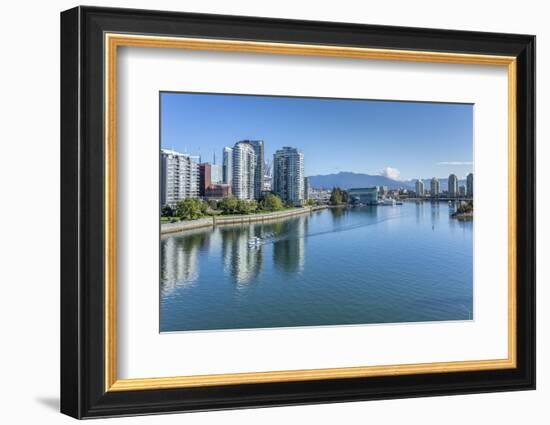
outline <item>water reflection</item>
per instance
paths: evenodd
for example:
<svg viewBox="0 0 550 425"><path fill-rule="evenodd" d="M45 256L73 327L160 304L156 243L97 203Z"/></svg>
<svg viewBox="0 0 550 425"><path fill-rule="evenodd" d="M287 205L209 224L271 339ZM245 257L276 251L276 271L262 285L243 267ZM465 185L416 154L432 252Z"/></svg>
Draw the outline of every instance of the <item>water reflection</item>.
<svg viewBox="0 0 550 425"><path fill-rule="evenodd" d="M308 216L305 216L295 220L278 223L272 226L272 230L274 234L273 253L273 259L274 263L277 268L286 272L301 272L305 264L305 240L307 233Z"/></svg>
<svg viewBox="0 0 550 425"><path fill-rule="evenodd" d="M214 251L221 245L221 257L224 274L231 277L236 287L240 289L254 281L262 272L264 265L264 257L267 251L272 251L273 264L279 269L288 272L300 272L305 266L305 240L307 236L308 222L308 216L301 217L263 224L253 224L246 226L231 226L219 227L213 233L209 230L199 230L178 235L163 237L161 241L161 279L163 291L171 291L178 287L183 287L195 284L199 278L199 253ZM255 247L251 247L249 241L254 237L261 238L261 243ZM340 214L333 215L338 218Z"/></svg>
<svg viewBox="0 0 550 425"><path fill-rule="evenodd" d="M209 235L203 232L193 233L190 232L184 236L174 236L163 238L160 244L161 274L161 289L165 294L173 291L179 287L191 286L196 282L199 276L199 250L208 248L209 240Z"/></svg>
<svg viewBox="0 0 550 425"><path fill-rule="evenodd" d="M222 243L223 263L224 273L232 276L235 285L239 288L250 283L261 272L263 264L263 251L261 247L257 248L250 248L248 242L252 237L261 237L261 229L257 226L251 225L246 227L223 227L219 229Z"/></svg>
<svg viewBox="0 0 550 425"><path fill-rule="evenodd" d="M431 208L431 215L430 213L432 228L438 221L439 223L440 213L440 206L439 202L435 201L430 202Z"/></svg>
<svg viewBox="0 0 550 425"><path fill-rule="evenodd" d="M336 224L337 224L342 221L342 220L348 212L348 208L330 208L330 212L332 217L332 221Z"/></svg>
<svg viewBox="0 0 550 425"><path fill-rule="evenodd" d="M426 202L418 204L406 203L400 206L333 208L278 221L209 228L161 237L160 249L161 279L160 331L227 329L357 323L372 323L438 320L470 320L473 316L472 291L472 222L460 222L450 217L451 210L447 203ZM261 242L257 244L250 241L257 236Z"/></svg>
<svg viewBox="0 0 550 425"><path fill-rule="evenodd" d="M420 224L423 219L424 211L424 202L416 202L415 205L415 218L416 224Z"/></svg>

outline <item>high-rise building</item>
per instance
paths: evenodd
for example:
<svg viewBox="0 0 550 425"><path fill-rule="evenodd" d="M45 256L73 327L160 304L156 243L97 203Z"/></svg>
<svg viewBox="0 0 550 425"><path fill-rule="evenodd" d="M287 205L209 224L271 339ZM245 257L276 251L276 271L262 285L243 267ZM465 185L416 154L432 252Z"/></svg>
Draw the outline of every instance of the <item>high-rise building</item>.
<svg viewBox="0 0 550 425"><path fill-rule="evenodd" d="M232 151L232 193L239 199L255 199L255 193L256 157L255 152L251 144L245 141L236 143Z"/></svg>
<svg viewBox="0 0 550 425"><path fill-rule="evenodd" d="M211 163L203 163L199 165L199 196L206 196L206 191L212 183L211 176Z"/></svg>
<svg viewBox="0 0 550 425"><path fill-rule="evenodd" d="M432 197L439 196L440 192L440 183L438 178L434 177L433 177L430 182L430 192Z"/></svg>
<svg viewBox="0 0 550 425"><path fill-rule="evenodd" d="M283 201L297 205L303 204L304 196L304 155L295 148L288 147L284 147L274 153L273 167L273 190Z"/></svg>
<svg viewBox="0 0 550 425"><path fill-rule="evenodd" d="M197 198L199 194L199 166L196 157L170 150L162 150L161 151L160 165L161 175L160 202L161 206L166 205L175 206L179 200L187 198Z"/></svg>
<svg viewBox="0 0 550 425"><path fill-rule="evenodd" d="M213 163L215 164L211 164L211 183L214 184L222 184L223 182L223 169L221 164L217 164Z"/></svg>
<svg viewBox="0 0 550 425"><path fill-rule="evenodd" d="M272 164L267 162L266 161L264 170L263 191L266 192L271 192L272 190Z"/></svg>
<svg viewBox="0 0 550 425"><path fill-rule="evenodd" d="M418 197L424 197L425 190L424 189L424 183L422 180L418 179L415 184L415 189L417 198Z"/></svg>
<svg viewBox="0 0 550 425"><path fill-rule="evenodd" d="M304 177L304 200L306 200L306 202L309 198L309 179L308 177Z"/></svg>
<svg viewBox="0 0 550 425"><path fill-rule="evenodd" d="M215 150L213 153L213 160L211 166L211 184L222 184L223 182L223 169L222 164L217 164Z"/></svg>
<svg viewBox="0 0 550 425"><path fill-rule="evenodd" d="M223 177L222 179L224 184L232 185L233 157L233 152L232 148L228 147L223 147L222 169Z"/></svg>
<svg viewBox="0 0 550 425"><path fill-rule="evenodd" d="M454 174L450 174L448 178L448 192L450 197L457 197L459 193L458 190L458 179L456 175Z"/></svg>
<svg viewBox="0 0 550 425"><path fill-rule="evenodd" d="M467 175L466 182L466 193L468 197L473 197L474 188L474 184L473 177L474 177L472 173L470 173Z"/></svg>
<svg viewBox="0 0 550 425"><path fill-rule="evenodd" d="M255 164L254 187L254 198L258 199L261 197L264 186L263 188L265 170L264 149L264 141L260 140L243 140L237 143L247 143L251 146L254 151L256 164Z"/></svg>

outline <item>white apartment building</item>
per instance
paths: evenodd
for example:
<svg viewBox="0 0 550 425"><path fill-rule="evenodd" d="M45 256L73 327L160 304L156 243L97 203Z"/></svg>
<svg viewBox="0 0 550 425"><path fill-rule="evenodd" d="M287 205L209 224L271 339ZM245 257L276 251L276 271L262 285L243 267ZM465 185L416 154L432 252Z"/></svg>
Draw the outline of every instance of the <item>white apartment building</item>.
<svg viewBox="0 0 550 425"><path fill-rule="evenodd" d="M458 184L458 179L456 175L454 174L450 174L448 178L448 192L450 197L456 197L459 195Z"/></svg>
<svg viewBox="0 0 550 425"><path fill-rule="evenodd" d="M196 158L187 154L180 153L172 150L165 150L161 150L160 165L161 174L160 183L160 202L161 206L166 205L175 206L179 200L187 198L197 198L199 194L199 165Z"/></svg>
<svg viewBox="0 0 550 425"><path fill-rule="evenodd" d="M418 197L424 197L425 191L424 186L424 182L420 179L418 179L415 184L415 189L417 198Z"/></svg>
<svg viewBox="0 0 550 425"><path fill-rule="evenodd" d="M430 186L430 190L431 196L439 196L440 192L440 182L438 178L434 177L431 179Z"/></svg>
<svg viewBox="0 0 550 425"><path fill-rule="evenodd" d="M304 155L295 148L288 147L284 147L274 153L273 168L273 191L285 202L293 203L295 205L301 205L305 199L304 188Z"/></svg>
<svg viewBox="0 0 550 425"><path fill-rule="evenodd" d="M232 151L232 187L233 195L239 199L246 199L251 200L255 198L256 163L256 157L254 149L249 142L237 142Z"/></svg>

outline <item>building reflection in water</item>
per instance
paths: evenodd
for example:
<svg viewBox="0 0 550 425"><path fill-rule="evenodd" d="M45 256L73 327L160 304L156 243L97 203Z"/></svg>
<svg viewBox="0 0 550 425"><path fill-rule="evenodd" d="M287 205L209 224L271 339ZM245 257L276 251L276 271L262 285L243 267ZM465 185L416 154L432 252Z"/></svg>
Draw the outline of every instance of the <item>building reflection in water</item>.
<svg viewBox="0 0 550 425"><path fill-rule="evenodd" d="M416 202L415 207L415 211L416 223L419 224L420 224L423 219L424 209L424 202L422 201L418 201L420 202Z"/></svg>
<svg viewBox="0 0 550 425"><path fill-rule="evenodd" d="M164 294L168 294L180 287L193 286L198 279L199 275L199 250L208 248L210 235L203 231L201 232L193 233L180 236L169 236L161 239L160 244L161 280L161 290Z"/></svg>
<svg viewBox="0 0 550 425"><path fill-rule="evenodd" d="M273 254L274 265L280 269L289 272L299 272L303 271L305 263L305 239L307 235L308 221L308 216L303 216L298 219L275 223L270 227L274 235Z"/></svg>
<svg viewBox="0 0 550 425"><path fill-rule="evenodd" d="M263 263L263 247L250 247L248 242L253 237L261 237L261 230L260 226L251 225L244 227L224 227L220 228L222 244L222 249L224 273L232 276L235 285L240 289L250 284L252 280L258 276L262 269Z"/></svg>
<svg viewBox="0 0 550 425"><path fill-rule="evenodd" d="M264 258L266 250L273 249L273 265L279 269L288 272L302 272L305 265L305 239L307 235L308 223L308 216L302 216L298 218L274 222L244 226L233 226L219 227L214 231L210 230L199 230L178 235L171 235L161 239L161 289L166 296L178 288L194 286L198 282L199 276L201 255L210 255L211 248L221 245L221 255L224 274L231 277L233 282L237 289L244 289L258 278L264 267ZM261 238L261 243L257 246L250 246L249 241L255 237Z"/></svg>
<svg viewBox="0 0 550 425"><path fill-rule="evenodd" d="M431 222L432 226L438 222L439 221L440 211L440 203L437 201L431 201Z"/></svg>

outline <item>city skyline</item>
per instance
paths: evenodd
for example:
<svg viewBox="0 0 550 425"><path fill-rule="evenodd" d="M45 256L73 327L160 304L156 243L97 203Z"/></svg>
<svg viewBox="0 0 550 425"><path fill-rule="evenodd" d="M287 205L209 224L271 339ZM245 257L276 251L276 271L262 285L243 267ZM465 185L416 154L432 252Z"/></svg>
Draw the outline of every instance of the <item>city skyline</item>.
<svg viewBox="0 0 550 425"><path fill-rule="evenodd" d="M473 148L473 105L387 101L356 100L229 95L177 93L162 92L161 97L161 148L202 157L201 162L211 162L215 154L218 164L222 164L224 147L232 147L241 140L263 140L265 144L265 160L270 164L275 152L286 146L296 147L308 157L303 171L305 176L351 172L385 176L398 181L406 181L432 177L444 178L455 173L461 181L473 170L472 156ZM345 136L334 137L339 129ZM445 142L440 141L444 134Z"/></svg>

